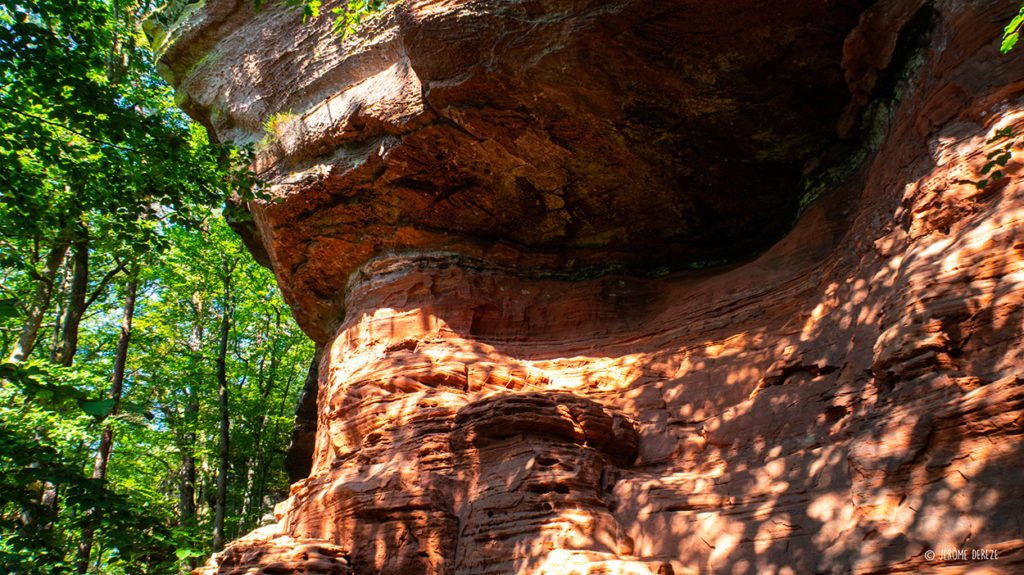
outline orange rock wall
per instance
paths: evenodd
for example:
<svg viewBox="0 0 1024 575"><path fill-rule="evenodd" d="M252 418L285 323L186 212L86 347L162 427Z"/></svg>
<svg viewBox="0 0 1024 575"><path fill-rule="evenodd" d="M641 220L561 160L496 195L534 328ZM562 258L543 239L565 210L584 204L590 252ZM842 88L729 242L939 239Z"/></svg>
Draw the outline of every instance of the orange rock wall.
<svg viewBox="0 0 1024 575"><path fill-rule="evenodd" d="M896 35L919 9L920 2L877 3L847 39L844 62L853 95L845 117L874 118L874 147L860 167L804 214L784 239L749 262L655 279L613 275L578 281L539 278L476 253L430 250L374 254L344 286L345 319L330 335L321 365L314 470L278 508L279 521L211 560L208 573L569 574L1020 572L1024 569L1024 231L1024 151L1018 145L1002 179L977 190L994 131L1008 127L1024 134L1024 53L997 54L1000 28L1016 10L1015 2L935 2L935 29L888 108L869 97L897 49ZM955 549L988 549L999 554L991 561L947 561L929 555ZM305 566L279 548L317 548Z"/></svg>

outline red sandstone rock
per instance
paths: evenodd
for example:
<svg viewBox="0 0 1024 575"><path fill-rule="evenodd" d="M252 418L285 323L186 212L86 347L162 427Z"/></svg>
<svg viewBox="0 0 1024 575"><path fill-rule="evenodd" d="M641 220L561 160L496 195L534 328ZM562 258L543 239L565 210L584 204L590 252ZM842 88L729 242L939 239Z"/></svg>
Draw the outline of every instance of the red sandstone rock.
<svg viewBox="0 0 1024 575"><path fill-rule="evenodd" d="M205 573L267 569L285 541L336 549L352 573L419 574L1020 572L1024 567L1024 184L1019 150L999 181L977 190L994 130L1010 126L1024 134L1024 58L996 52L1001 27L1019 7L1013 1L881 1L854 22L862 5L827 2L750 3L672 2L433 2L409 0L341 46L318 22L302 28L273 9L255 16L212 0L164 57L189 99L186 108L207 121L221 138L254 138L273 112L294 111L256 167L286 199L281 205L251 205L263 247L303 327L323 344L313 469L278 508L278 524L231 547ZM807 160L807 180L832 186L779 242L754 260L654 279L621 274L730 253L705 245L759 246L784 219L762 206L797 202L794 186ZM839 161L852 147L825 149L825 131L852 126L854 116L862 120L863 163L844 172ZM994 561L946 561L941 553L956 549L997 551ZM565 274L594 269L600 260L621 272L569 282ZM678 223L679 205L713 205ZM800 89L823 98L810 107ZM844 63L849 89L836 82ZM804 130L813 138L783 145ZM255 44L262 29L275 41Z"/></svg>
<svg viewBox="0 0 1024 575"><path fill-rule="evenodd" d="M326 17L301 26L300 15L278 5L253 14L251 0L209 0L180 28L161 59L166 75L178 85L184 109L212 128L219 139L255 144L260 151L256 168L283 200L280 204L251 206L262 243L246 233L256 253L266 251L301 326L316 340L325 343L344 314L343 292L351 274L371 257L413 249L452 252L514 267L519 274L576 278L618 271L659 275L681 268L750 255L776 241L797 212L802 170L834 140L834 121L848 98L839 62L844 37L867 0L831 0L827 2L691 2L658 0L477 2L406 0L371 22L363 32L341 42ZM324 3L325 15L339 1Z"/></svg>
<svg viewBox="0 0 1024 575"><path fill-rule="evenodd" d="M318 541L295 539L279 532L275 526L269 526L255 531L231 544L227 549L211 558L206 568L225 575L278 575L283 574L306 575L351 575L352 571L346 560L347 554L343 548L326 541Z"/></svg>

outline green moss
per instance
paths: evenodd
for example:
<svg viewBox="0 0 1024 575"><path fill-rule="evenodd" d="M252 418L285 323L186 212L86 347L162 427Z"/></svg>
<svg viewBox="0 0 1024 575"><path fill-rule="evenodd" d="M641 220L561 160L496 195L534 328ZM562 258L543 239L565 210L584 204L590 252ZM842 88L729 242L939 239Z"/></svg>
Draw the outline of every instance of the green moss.
<svg viewBox="0 0 1024 575"><path fill-rule="evenodd" d="M217 49L213 49L197 61L185 72L184 76L187 77L191 75L202 66L214 63L221 58L221 54Z"/></svg>
<svg viewBox="0 0 1024 575"><path fill-rule="evenodd" d="M286 112L282 112L273 114L264 122L264 137L258 142L256 147L257 151L266 151L271 149L283 131L289 124L296 120L297 116L290 109Z"/></svg>
<svg viewBox="0 0 1024 575"><path fill-rule="evenodd" d="M142 27L154 56L158 60L173 41L182 25L197 11L203 6L205 0L171 0L154 12L143 22Z"/></svg>

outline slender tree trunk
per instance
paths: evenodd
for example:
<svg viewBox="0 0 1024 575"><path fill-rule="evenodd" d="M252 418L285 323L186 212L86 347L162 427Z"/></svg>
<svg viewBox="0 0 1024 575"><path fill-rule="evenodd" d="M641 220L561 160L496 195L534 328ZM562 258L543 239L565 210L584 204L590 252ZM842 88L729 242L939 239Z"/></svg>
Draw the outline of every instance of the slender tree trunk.
<svg viewBox="0 0 1024 575"><path fill-rule="evenodd" d="M197 386L193 381L188 388L188 402L185 407L183 425L182 444L180 449L181 461L179 496L179 525L190 529L196 526L196 467L195 458L196 428L199 408ZM203 321L203 302L199 292L193 294L192 303L195 316L189 343L189 348L192 355L192 364L197 365L201 359L202 343L204 334ZM197 559L191 556L186 562L190 570L199 566Z"/></svg>
<svg viewBox="0 0 1024 575"><path fill-rule="evenodd" d="M60 339L54 349L52 356L52 360L60 365L67 367L71 366L77 349L80 323L85 311L89 279L89 244L88 231L82 226L81 235L75 242L73 248L73 273L67 305L64 312Z"/></svg>
<svg viewBox="0 0 1024 575"><path fill-rule="evenodd" d="M249 462L249 488L245 505L246 509L245 514L251 527L257 526L262 514L263 497L265 489L265 461L267 457L266 443L273 440L277 435L271 435L265 439L265 432L269 409L268 402L276 383L276 378L282 354L275 343L270 343L270 361L265 378L261 376L261 380L266 379L260 386L261 397L264 408L255 426L254 439L255 450ZM266 341L271 342L274 334L280 333L280 326L281 320L280 313L276 313L272 334L268 319Z"/></svg>
<svg viewBox="0 0 1024 575"><path fill-rule="evenodd" d="M61 266L69 246L66 240L58 238L57 243L51 248L46 257L43 269L38 270L35 293L17 341L7 361L14 363L23 362L30 355L36 344L39 331L51 302L56 276Z"/></svg>
<svg viewBox="0 0 1024 575"><path fill-rule="evenodd" d="M124 379L137 291L137 267L132 273L126 285L126 296L123 317L116 351L114 369L109 397L114 402L110 415L118 414ZM106 471L113 434L109 426L104 429L95 463L93 477L101 479L106 477Z"/></svg>
<svg viewBox="0 0 1024 575"><path fill-rule="evenodd" d="M199 405L196 385L193 383L188 386L188 402L185 408L183 442L181 449L182 462L181 467L181 481L179 493L179 516L181 524L185 526L195 526L196 512L195 496L196 476L195 455L194 448L196 440L196 433L195 428ZM192 355L191 364L196 364L200 359L204 332L203 325L203 302L200 295L197 291L193 294L192 303L193 311L195 316L190 336L189 349Z"/></svg>
<svg viewBox="0 0 1024 575"><path fill-rule="evenodd" d="M262 415L257 423L253 436L254 452L248 460L248 464L246 488L246 493L243 499L243 514L246 519L247 527L253 527L258 521L260 513L261 499L259 480L259 473L264 457L263 432L266 416Z"/></svg>
<svg viewBox="0 0 1024 575"><path fill-rule="evenodd" d="M35 272L36 289L24 323L15 344L7 361L14 363L23 362L29 357L36 345L39 332L44 318L50 306L57 275L64 261L69 245L62 232L54 245L47 254L43 268ZM57 488L52 482L44 482L41 498L42 505L51 510L53 516L56 516L58 505ZM36 524L39 520L30 512L23 512L22 519L28 524ZM49 529L46 523L42 529Z"/></svg>
<svg viewBox="0 0 1024 575"><path fill-rule="evenodd" d="M65 311L65 301L69 296L73 264L73 259L66 256L62 268L62 272L60 275L60 281L55 283L55 291L51 299L55 304L53 312L53 327L50 346L50 358L52 362L55 361L55 357L56 351L60 343L61 328Z"/></svg>
<svg viewBox="0 0 1024 575"><path fill-rule="evenodd" d="M196 439L196 434L194 429L195 421L198 411L198 404L196 391L194 385L189 387L189 401L185 409L185 422L186 430L183 436L184 444L181 452L182 460L179 496L179 515L182 526L195 526L196 518L195 491L196 473L194 446Z"/></svg>
<svg viewBox="0 0 1024 575"><path fill-rule="evenodd" d="M127 283L123 316L117 345L109 398L114 401L108 416L117 414L123 390L123 385L131 333L131 328L137 292L137 266L133 266ZM113 429L109 426L105 426L101 434L99 446L95 459L92 477L96 479L105 479L113 440ZM77 573L82 574L87 573L94 532L93 527L87 527L83 529L77 557ZM96 513L98 510L92 509L88 513Z"/></svg>
<svg viewBox="0 0 1024 575"><path fill-rule="evenodd" d="M206 458L200 458L196 460L197 464L196 479L197 477L195 498L196 504L196 511L197 517L205 515L209 510L210 499L208 482L205 480L208 475L208 462Z"/></svg>
<svg viewBox="0 0 1024 575"><path fill-rule="evenodd" d="M198 415L198 396L195 383L189 386L189 399L185 409L184 425L186 429L183 435L184 443L181 450L181 463L179 497L179 524L190 531L197 525L196 495L196 483L197 473L195 459L195 451L196 435L195 428ZM191 557L186 560L189 569L194 569L198 567L197 558Z"/></svg>
<svg viewBox="0 0 1024 575"><path fill-rule="evenodd" d="M220 330L220 342L217 363L217 374L219 393L220 429L220 448L215 500L215 514L213 530L213 547L214 553L224 548L224 523L225 519L227 478L230 452L229 445L230 424L228 406L228 386L226 370L226 360L232 309L231 302L231 276L235 263L229 263L227 256L222 256L224 300Z"/></svg>

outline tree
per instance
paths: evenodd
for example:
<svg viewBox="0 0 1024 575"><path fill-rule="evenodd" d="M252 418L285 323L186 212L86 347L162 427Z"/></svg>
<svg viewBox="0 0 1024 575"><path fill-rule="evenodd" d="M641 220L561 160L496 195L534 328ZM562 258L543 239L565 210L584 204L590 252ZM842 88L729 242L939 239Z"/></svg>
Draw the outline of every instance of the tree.
<svg viewBox="0 0 1024 575"><path fill-rule="evenodd" d="M120 327L108 400L110 404L108 413L100 419L118 414L123 392L123 386L131 335L131 329L137 292L138 265L134 265L127 281L123 316ZM106 478L108 464L113 443L113 429L109 426L105 426L102 431L93 469L92 478L102 480ZM87 572L94 532L92 528L84 528L78 550L77 570L80 575ZM93 508L88 513L98 513L97 509Z"/></svg>
<svg viewBox="0 0 1024 575"><path fill-rule="evenodd" d="M88 281L89 232L140 254L163 244L162 230L169 224L192 225L209 206L220 204L230 193L252 198L255 181L244 167L251 156L243 150L209 142L203 130L190 125L174 106L170 89L162 84L136 42L139 22L149 3L112 3L102 0L0 0L0 213L0 236L4 236L5 260L18 266L25 281L35 284L31 300L20 302L25 318L9 359L22 362L34 349L44 313L51 303L58 271L71 245L80 268L74 279L78 288ZM78 290L71 290L76 299L68 304L67 331L56 354L65 364L73 350L77 316L84 312Z"/></svg>
<svg viewBox="0 0 1024 575"><path fill-rule="evenodd" d="M230 429L227 369L227 354L233 309L232 296L232 275L238 260L222 254L221 259L221 266L223 286L219 346L217 358L217 371L219 418L219 452L215 502L215 512L212 547L214 552L222 550L224 544L224 526L226 507L227 478L230 461Z"/></svg>
<svg viewBox="0 0 1024 575"><path fill-rule="evenodd" d="M18 364L4 364L0 417L25 441L50 446L59 461L77 470L78 476L59 475L60 506L56 511L41 507L40 492L25 491L9 501L26 501L31 495L40 525L53 525L49 533L17 523L18 509L7 505L8 524L0 524L0 553L9 548L13 555L35 557L37 565L74 565L74 549L90 524L94 535L89 569L107 573L123 573L131 562L154 572L172 568L176 548L188 566L211 545L210 534L216 521L217 480L224 476L227 487L223 499L223 541L254 527L274 502L288 494L282 459L291 426L291 411L313 349L291 320L270 273L254 262L222 220L211 218L206 230L168 229L168 249L140 268L138 293L131 332L131 355L126 357L121 400L116 413L111 413L114 391L110 376L117 370L117 339L127 285L95 300L95 310L81 322L80 351L70 369L32 359ZM134 537L163 555L128 555L109 539L120 528L109 512L90 514L86 491L101 486L133 510L124 517L145 518L158 541L143 533ZM0 467L18 476L46 477L53 466L45 461L37 462L42 471L30 471L26 453L5 454L0 444ZM226 470L222 475L220 388L226 388L231 435ZM114 440L104 479L92 479L103 431L108 427ZM223 253L232 267L226 292ZM33 437L39 427L56 430L46 437ZM30 373L31 383L11 373ZM228 330L219 329L229 317ZM0 562L0 573L10 566Z"/></svg>
<svg viewBox="0 0 1024 575"><path fill-rule="evenodd" d="M254 524L267 508L266 493L278 498L288 492L278 456L287 441L288 417L279 417L295 399L290 385L311 352L276 291L272 275L252 261L216 212L229 195L241 202L260 192L246 166L250 157L246 151L213 142L174 108L172 91L159 80L142 45L138 22L151 7L149 0L0 0L0 357L10 360L0 364L0 573L58 573L87 570L110 573L173 573L180 559L192 566L216 522L222 539ZM246 450L219 450L221 423L237 417L231 440ZM232 254L232 273L220 274L221 254ZM130 317L138 329L121 332L119 321ZM132 268L131 282L114 281ZM236 493L226 491L230 484L245 486ZM211 483L225 485L217 498ZM254 472L237 476L252 461Z"/></svg>

